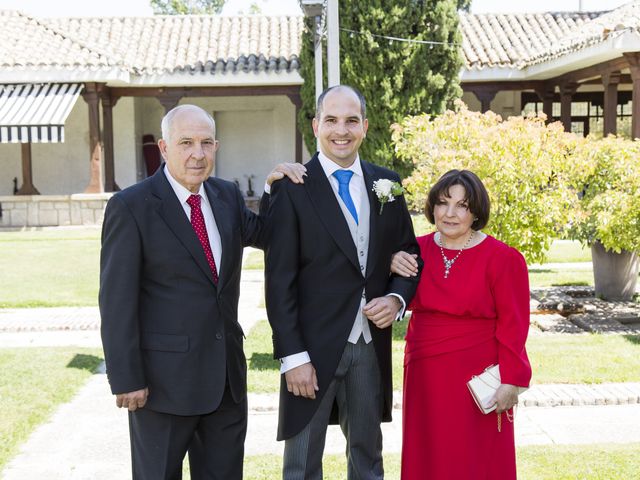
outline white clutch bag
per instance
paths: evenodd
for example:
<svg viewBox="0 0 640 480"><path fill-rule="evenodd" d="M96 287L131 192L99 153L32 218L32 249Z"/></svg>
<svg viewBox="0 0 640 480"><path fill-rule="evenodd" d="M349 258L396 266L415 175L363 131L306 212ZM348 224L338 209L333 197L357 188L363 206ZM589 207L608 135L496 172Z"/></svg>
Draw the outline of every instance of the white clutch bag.
<svg viewBox="0 0 640 480"><path fill-rule="evenodd" d="M479 409L485 414L489 413L496 409L496 405L488 407L487 405L501 384L499 365L491 365L484 370L480 375L473 376L467 383L470 392ZM518 387L518 394L522 393L528 389L525 387Z"/></svg>

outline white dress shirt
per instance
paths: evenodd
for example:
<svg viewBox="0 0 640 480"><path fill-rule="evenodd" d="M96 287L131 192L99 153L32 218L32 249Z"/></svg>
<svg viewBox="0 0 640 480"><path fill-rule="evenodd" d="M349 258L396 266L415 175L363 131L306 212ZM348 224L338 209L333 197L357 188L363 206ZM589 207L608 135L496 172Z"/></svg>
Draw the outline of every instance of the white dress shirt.
<svg viewBox="0 0 640 480"><path fill-rule="evenodd" d="M221 273L221 267L222 247L220 234L216 223L214 215L203 185L201 185L198 192L201 198L201 208L210 245L219 277ZM165 175L177 197L190 223L191 219L191 208L187 202L192 193L178 182L170 173L165 164L164 171Z"/></svg>

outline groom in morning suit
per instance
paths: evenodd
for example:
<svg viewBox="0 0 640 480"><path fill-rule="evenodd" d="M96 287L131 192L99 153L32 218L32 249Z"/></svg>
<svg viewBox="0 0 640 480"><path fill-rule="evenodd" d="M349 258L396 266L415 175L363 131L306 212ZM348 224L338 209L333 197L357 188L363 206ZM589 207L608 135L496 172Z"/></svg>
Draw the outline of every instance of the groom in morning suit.
<svg viewBox="0 0 640 480"><path fill-rule="evenodd" d="M381 204L372 189L375 181L381 179L400 180L396 173L361 160L357 152L368 128L365 100L356 89L338 85L327 90L319 97L313 128L321 150L306 164L307 174L304 184L296 185L286 179L272 185L268 216L278 218L278 224L269 226L269 242L266 252L266 297L268 317L273 330L274 356L281 360L281 380L278 440L285 440L283 475L284 480L321 480L323 453L327 424L339 422L347 442L348 479L383 479L381 421L391 421L392 397L391 364L391 325L402 313L415 292L418 277L405 278L390 274L391 255L398 250L420 253L403 196L385 204L381 214Z"/></svg>
<svg viewBox="0 0 640 480"><path fill-rule="evenodd" d="M118 407L128 408L133 480L176 480L182 478L182 461L188 449L192 480L240 480L242 475L244 444L247 425L246 363L243 351L243 332L237 318L242 252L245 245L265 246L264 220L248 210L239 190L233 183L209 176L213 170L218 142L215 138L215 122L207 112L193 105L181 105L168 112L162 121L162 137L159 148L166 163L151 177L114 195L108 203L103 224L99 302L102 322L101 329L108 379ZM268 183L287 174L296 182L295 166L280 165L267 178Z"/></svg>

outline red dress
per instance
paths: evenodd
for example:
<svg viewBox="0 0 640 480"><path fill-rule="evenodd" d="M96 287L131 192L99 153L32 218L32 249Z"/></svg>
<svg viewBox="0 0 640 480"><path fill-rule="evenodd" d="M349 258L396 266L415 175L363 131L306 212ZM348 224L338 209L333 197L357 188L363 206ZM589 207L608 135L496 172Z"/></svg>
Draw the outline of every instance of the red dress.
<svg viewBox="0 0 640 480"><path fill-rule="evenodd" d="M532 371L524 348L529 326L529 291L527 267L524 259L518 251L489 236L476 246L463 251L451 268L448 278L444 279L444 266L439 246L434 241L434 234L418 238L424 266L417 292L411 304L412 313L406 338L404 369L402 480L507 480L516 478L515 450L513 424L508 421L506 414L501 415L501 433L497 430L497 413L482 414L469 393L466 382L492 364L499 364L502 383L528 387ZM445 249L446 258L452 259L458 251Z"/></svg>

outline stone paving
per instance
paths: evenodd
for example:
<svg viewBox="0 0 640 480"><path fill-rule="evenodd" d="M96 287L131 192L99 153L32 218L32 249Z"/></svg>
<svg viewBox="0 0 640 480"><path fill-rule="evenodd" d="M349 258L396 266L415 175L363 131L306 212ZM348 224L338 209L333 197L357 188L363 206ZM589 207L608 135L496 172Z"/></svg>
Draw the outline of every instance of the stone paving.
<svg viewBox="0 0 640 480"><path fill-rule="evenodd" d="M24 332L80 330L97 330L100 326L100 317L98 307L61 307L56 308L0 309L0 332Z"/></svg>
<svg viewBox="0 0 640 480"><path fill-rule="evenodd" d="M640 303L636 301L605 301L595 297L594 287L552 287L548 288L536 288L531 290L531 320L533 324L545 332L567 333L580 333L584 332L608 334L640 334Z"/></svg>

